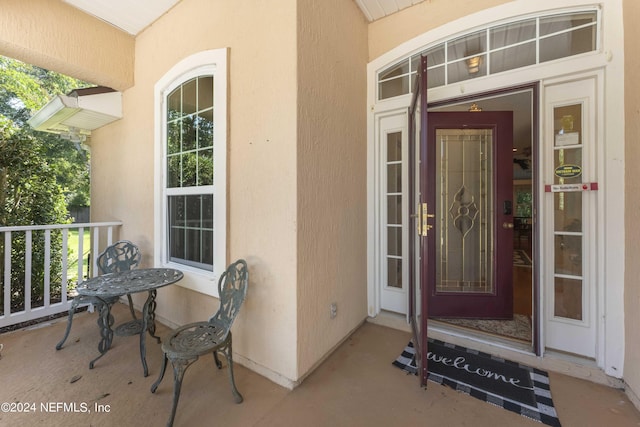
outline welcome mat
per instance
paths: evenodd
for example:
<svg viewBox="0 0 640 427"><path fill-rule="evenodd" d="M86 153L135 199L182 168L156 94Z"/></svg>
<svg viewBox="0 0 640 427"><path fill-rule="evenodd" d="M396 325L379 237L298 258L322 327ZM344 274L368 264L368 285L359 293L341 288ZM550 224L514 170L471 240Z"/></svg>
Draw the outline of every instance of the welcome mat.
<svg viewBox="0 0 640 427"><path fill-rule="evenodd" d="M561 427L551 398L548 374L540 370L484 353L436 340L428 339L428 379L439 384L448 386L456 390L505 409L550 426ZM392 364L412 374L417 374L414 345L410 341L400 356Z"/></svg>

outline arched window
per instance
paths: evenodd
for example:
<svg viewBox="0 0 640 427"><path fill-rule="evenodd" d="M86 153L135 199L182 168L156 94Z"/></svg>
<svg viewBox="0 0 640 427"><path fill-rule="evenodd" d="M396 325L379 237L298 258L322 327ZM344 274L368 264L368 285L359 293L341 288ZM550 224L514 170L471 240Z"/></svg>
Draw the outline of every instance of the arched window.
<svg viewBox="0 0 640 427"><path fill-rule="evenodd" d="M221 274L226 264L226 189L227 101L226 97L227 79L226 48L198 53L185 59L171 69L156 86L158 132L156 144L158 155L159 201L156 205L156 237L160 239L156 247L161 246L159 255L163 264L177 264L179 268L187 273L196 273L196 280L187 280L185 286L211 294L213 288L205 283ZM197 284L197 277L203 275L207 280L201 284L203 289Z"/></svg>

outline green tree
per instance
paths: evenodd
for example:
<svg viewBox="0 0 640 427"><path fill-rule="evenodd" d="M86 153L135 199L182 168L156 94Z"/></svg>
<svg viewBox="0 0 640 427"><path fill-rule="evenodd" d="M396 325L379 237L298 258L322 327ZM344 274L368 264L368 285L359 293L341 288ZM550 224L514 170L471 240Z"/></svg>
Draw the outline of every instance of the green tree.
<svg viewBox="0 0 640 427"><path fill-rule="evenodd" d="M42 155L46 160L57 182L61 186L68 207L90 206L89 152L85 147L64 139L55 134L34 131L26 123L33 113L38 110L56 95L69 93L73 89L94 85L76 79L15 60L0 56L0 115L5 117L24 133L41 142Z"/></svg>
<svg viewBox="0 0 640 427"><path fill-rule="evenodd" d="M44 105L55 95L66 93L75 88L88 86L86 83L46 70L0 56L0 225L7 226L70 223L67 206L89 206L89 165L88 150L56 135L34 131L26 123L33 113ZM25 295L25 251L27 234L23 232L13 232L11 238L11 303L15 310L21 308ZM32 235L31 288L32 306L36 306L44 296L45 252L44 232L33 231ZM51 235L50 268L52 298L60 294L61 256L62 241L61 233L53 231ZM0 256L4 257L5 241L0 239ZM4 293L0 293L0 311L3 307ZM4 276L4 263L0 263L0 277Z"/></svg>

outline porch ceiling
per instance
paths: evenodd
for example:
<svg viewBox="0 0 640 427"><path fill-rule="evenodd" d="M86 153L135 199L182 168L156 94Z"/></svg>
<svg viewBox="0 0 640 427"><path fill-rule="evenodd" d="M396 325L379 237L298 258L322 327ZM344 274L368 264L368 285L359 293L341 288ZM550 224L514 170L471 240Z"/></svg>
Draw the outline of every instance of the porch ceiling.
<svg viewBox="0 0 640 427"><path fill-rule="evenodd" d="M136 35L150 25L182 0L138 0L134 1L128 0L62 0L66 3L123 30L129 34ZM426 0L355 0L365 16L370 22L392 14Z"/></svg>
<svg viewBox="0 0 640 427"><path fill-rule="evenodd" d="M133 1L129 0L62 0L66 3L96 17L133 35L137 34L150 25L169 10L181 0L137 0Z"/></svg>
<svg viewBox="0 0 640 427"><path fill-rule="evenodd" d="M401 10L424 1L425 0L355 0L359 7L370 22L395 13Z"/></svg>

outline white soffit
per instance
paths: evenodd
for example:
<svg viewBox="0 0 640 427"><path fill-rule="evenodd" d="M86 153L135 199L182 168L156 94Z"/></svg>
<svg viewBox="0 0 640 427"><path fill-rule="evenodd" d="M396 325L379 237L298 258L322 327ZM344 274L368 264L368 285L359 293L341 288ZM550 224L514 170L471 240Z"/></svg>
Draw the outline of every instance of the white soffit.
<svg viewBox="0 0 640 427"><path fill-rule="evenodd" d="M181 0L62 0L66 3L98 18L135 36L167 12ZM426 0L355 0L367 19L371 22L389 15L416 4L421 3Z"/></svg>
<svg viewBox="0 0 640 427"><path fill-rule="evenodd" d="M28 124L36 130L61 134L75 132L89 136L91 131L122 118L122 92L110 91L110 92L81 95L58 95L51 100L28 120Z"/></svg>
<svg viewBox="0 0 640 427"><path fill-rule="evenodd" d="M72 6L96 17L133 35L136 35L155 21L181 0L62 0L66 3Z"/></svg>
<svg viewBox="0 0 640 427"><path fill-rule="evenodd" d="M384 17L416 4L421 3L426 0L355 0L357 4L370 22Z"/></svg>

